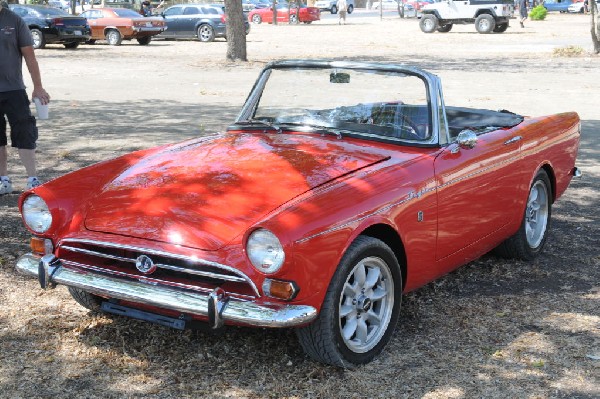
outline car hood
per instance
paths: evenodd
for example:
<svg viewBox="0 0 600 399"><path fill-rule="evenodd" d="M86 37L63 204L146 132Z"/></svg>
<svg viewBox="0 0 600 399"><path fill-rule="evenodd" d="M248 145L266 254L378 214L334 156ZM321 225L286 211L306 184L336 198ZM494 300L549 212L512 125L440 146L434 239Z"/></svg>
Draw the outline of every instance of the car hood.
<svg viewBox="0 0 600 399"><path fill-rule="evenodd" d="M205 250L216 250L239 235L270 212L307 191L334 179L388 158L383 152L327 136L296 134L240 134L233 133L167 147L143 157L136 163L128 167L101 189L89 204L85 225L88 230L141 238L187 246Z"/></svg>

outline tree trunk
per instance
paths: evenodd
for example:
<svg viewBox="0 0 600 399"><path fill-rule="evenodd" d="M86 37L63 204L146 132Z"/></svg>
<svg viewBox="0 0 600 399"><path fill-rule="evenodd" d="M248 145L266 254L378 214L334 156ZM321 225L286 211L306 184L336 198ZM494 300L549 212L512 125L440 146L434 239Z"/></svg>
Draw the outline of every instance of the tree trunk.
<svg viewBox="0 0 600 399"><path fill-rule="evenodd" d="M277 4L277 0L273 0L272 3L272 8L273 16L272 14L273 20L273 25L277 25L277 10L276 6Z"/></svg>
<svg viewBox="0 0 600 399"><path fill-rule="evenodd" d="M600 19L598 15L597 4L596 0L589 0L589 9L591 17L591 35L593 46L593 51L596 55L600 53Z"/></svg>
<svg viewBox="0 0 600 399"><path fill-rule="evenodd" d="M241 0L225 0L226 18L227 53L226 58L232 61L247 61L246 42L246 36L245 17L243 13Z"/></svg>

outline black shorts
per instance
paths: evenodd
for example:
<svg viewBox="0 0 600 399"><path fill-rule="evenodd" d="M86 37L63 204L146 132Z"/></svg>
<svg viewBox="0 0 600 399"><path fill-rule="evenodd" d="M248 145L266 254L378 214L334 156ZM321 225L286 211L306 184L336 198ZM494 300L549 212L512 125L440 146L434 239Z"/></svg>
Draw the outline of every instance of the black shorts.
<svg viewBox="0 0 600 399"><path fill-rule="evenodd" d="M17 91L0 92L0 146L7 146L7 140L6 129L7 125L6 121L7 119L11 129L11 146L21 149L35 149L38 136L38 131L35 118L32 115L29 107L30 103L27 94L25 90L15 90Z"/></svg>

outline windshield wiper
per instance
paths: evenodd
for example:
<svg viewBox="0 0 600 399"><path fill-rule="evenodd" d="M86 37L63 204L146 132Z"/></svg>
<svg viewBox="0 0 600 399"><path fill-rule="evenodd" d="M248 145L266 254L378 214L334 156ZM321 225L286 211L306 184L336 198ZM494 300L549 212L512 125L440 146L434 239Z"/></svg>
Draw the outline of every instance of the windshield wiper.
<svg viewBox="0 0 600 399"><path fill-rule="evenodd" d="M268 128L277 132L281 134L282 130L279 126L267 121L262 120L258 119L250 119L248 120L244 120L238 121L233 125L246 126L252 126L250 127L260 126Z"/></svg>
<svg viewBox="0 0 600 399"><path fill-rule="evenodd" d="M338 139L342 139L342 132L338 129L326 126L299 122L279 122L282 128L288 127L303 128L305 129L296 129L300 131L313 132L323 134L331 134L335 135Z"/></svg>

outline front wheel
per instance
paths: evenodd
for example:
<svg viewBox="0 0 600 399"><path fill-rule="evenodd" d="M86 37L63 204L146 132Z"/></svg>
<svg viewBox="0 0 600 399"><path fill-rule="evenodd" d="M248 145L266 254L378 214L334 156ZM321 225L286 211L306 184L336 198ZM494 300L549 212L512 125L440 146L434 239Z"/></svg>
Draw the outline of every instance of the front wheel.
<svg viewBox="0 0 600 399"><path fill-rule="evenodd" d="M526 260L533 260L542 250L547 238L547 233L550 225L552 196L551 185L548 175L544 170L540 170L534 179L528 195L525 212L519 229L516 234L506 240L497 247L494 252L502 257Z"/></svg>
<svg viewBox="0 0 600 399"><path fill-rule="evenodd" d="M262 20L261 16L258 14L254 14L252 17L252 22L256 24L261 24Z"/></svg>
<svg viewBox="0 0 600 399"><path fill-rule="evenodd" d="M93 311L99 311L101 306L102 298L77 288L72 287L68 287L68 291L72 297L77 303L86 308Z"/></svg>
<svg viewBox="0 0 600 399"><path fill-rule="evenodd" d="M333 5L331 8L331 14L337 14L338 10L336 5Z"/></svg>
<svg viewBox="0 0 600 399"><path fill-rule="evenodd" d="M487 14L482 14L476 18L475 23L476 30L481 34L487 34L493 31L495 27L495 21L493 17L491 15Z"/></svg>
<svg viewBox="0 0 600 399"><path fill-rule="evenodd" d="M202 42L210 42L214 41L215 37L214 30L210 25L204 24L198 28L197 35L198 39Z"/></svg>
<svg viewBox="0 0 600 399"><path fill-rule="evenodd" d="M419 23L420 29L425 33L431 33L435 31L438 27L438 18L431 14L427 14L422 16Z"/></svg>
<svg viewBox="0 0 600 399"><path fill-rule="evenodd" d="M297 16L296 14L291 14L289 18L289 24L294 24L298 23Z"/></svg>
<svg viewBox="0 0 600 399"><path fill-rule="evenodd" d="M341 261L331 281L318 317L314 322L307 326L296 330L300 343L307 354L315 360L340 367L351 368L369 362L382 351L392 335L398 320L401 303L402 283L402 276L399 264L392 250L384 242L371 237L359 236L351 245Z"/></svg>
<svg viewBox="0 0 600 399"><path fill-rule="evenodd" d="M347 9L347 13L350 14L352 13L354 9L353 5L349 5Z"/></svg>

